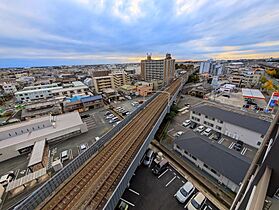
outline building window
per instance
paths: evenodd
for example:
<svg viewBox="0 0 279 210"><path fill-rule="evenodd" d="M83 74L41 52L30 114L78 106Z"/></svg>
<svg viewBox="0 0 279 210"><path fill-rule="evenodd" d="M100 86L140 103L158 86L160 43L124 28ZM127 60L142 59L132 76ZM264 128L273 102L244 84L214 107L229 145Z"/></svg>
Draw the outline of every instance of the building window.
<svg viewBox="0 0 279 210"><path fill-rule="evenodd" d="M211 172L215 174L217 174L217 173L214 169L210 169Z"/></svg>
<svg viewBox="0 0 279 210"><path fill-rule="evenodd" d="M192 155L192 157L191 155L192 159L197 160L197 158L196 157Z"/></svg>
<svg viewBox="0 0 279 210"><path fill-rule="evenodd" d="M216 129L221 130L222 128L220 126L216 126Z"/></svg>
<svg viewBox="0 0 279 210"><path fill-rule="evenodd" d="M261 144L261 142L259 140L257 143L257 146L260 146Z"/></svg>
<svg viewBox="0 0 279 210"><path fill-rule="evenodd" d="M224 122L221 120L217 120L217 122L222 124Z"/></svg>

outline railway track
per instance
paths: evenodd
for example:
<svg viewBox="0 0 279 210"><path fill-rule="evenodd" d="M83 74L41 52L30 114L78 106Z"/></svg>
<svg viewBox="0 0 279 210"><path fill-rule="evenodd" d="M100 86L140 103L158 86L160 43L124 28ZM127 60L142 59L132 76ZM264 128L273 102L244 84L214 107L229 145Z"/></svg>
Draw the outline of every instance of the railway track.
<svg viewBox="0 0 279 210"><path fill-rule="evenodd" d="M167 103L169 95L161 93L144 109L136 115L134 119L128 124L106 145L94 156L83 167L76 175L67 180L63 187L45 202L41 205L37 209L102 209L113 191L119 180L133 159L138 149L142 144L151 130ZM180 84L180 80L176 80L166 91L172 94L176 91Z"/></svg>

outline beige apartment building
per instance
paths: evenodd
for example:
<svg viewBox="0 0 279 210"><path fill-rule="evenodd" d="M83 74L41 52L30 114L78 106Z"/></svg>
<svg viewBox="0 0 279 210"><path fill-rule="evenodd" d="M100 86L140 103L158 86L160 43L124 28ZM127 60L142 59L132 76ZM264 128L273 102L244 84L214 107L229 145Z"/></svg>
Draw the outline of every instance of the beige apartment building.
<svg viewBox="0 0 279 210"><path fill-rule="evenodd" d="M110 88L115 89L123 85L129 84L130 82L130 78L128 74L126 72L122 71L114 71L107 76L105 76L93 77L93 82L96 92L103 92L104 89L106 89Z"/></svg>
<svg viewBox="0 0 279 210"><path fill-rule="evenodd" d="M154 60L151 59L151 55L147 55L147 59L141 61L141 75L142 77L145 81L160 80L166 83L167 84L174 78L175 74L175 59L171 59L171 54L166 54L166 59Z"/></svg>

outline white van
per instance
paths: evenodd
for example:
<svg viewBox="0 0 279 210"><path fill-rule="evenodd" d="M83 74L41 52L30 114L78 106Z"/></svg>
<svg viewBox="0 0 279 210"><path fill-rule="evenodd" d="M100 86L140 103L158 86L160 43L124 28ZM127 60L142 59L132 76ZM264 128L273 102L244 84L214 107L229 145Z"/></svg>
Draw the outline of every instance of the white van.
<svg viewBox="0 0 279 210"><path fill-rule="evenodd" d="M187 181L176 193L174 196L175 196L180 203L185 203L185 202L194 192L195 188L191 182Z"/></svg>

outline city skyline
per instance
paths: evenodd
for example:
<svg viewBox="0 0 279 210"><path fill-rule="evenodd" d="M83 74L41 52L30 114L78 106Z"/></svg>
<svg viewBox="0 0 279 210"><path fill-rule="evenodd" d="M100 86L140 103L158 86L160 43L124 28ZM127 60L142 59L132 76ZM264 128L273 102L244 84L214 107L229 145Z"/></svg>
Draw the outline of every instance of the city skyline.
<svg viewBox="0 0 279 210"><path fill-rule="evenodd" d="M170 52L176 60L195 59L207 59L211 58L218 59L260 58L279 57L279 2L274 0L262 1L257 0L241 1L237 0L212 2L205 0L196 1L192 0L160 1L160 2L141 0L127 1L121 0L109 1L103 0L97 1L91 0L30 1L28 7L25 1L21 0L14 2L5 0L0 3L0 25L2 29L0 33L0 67L59 65L113 63L138 62L145 57L147 52L151 52L154 58L164 57L165 53Z"/></svg>

